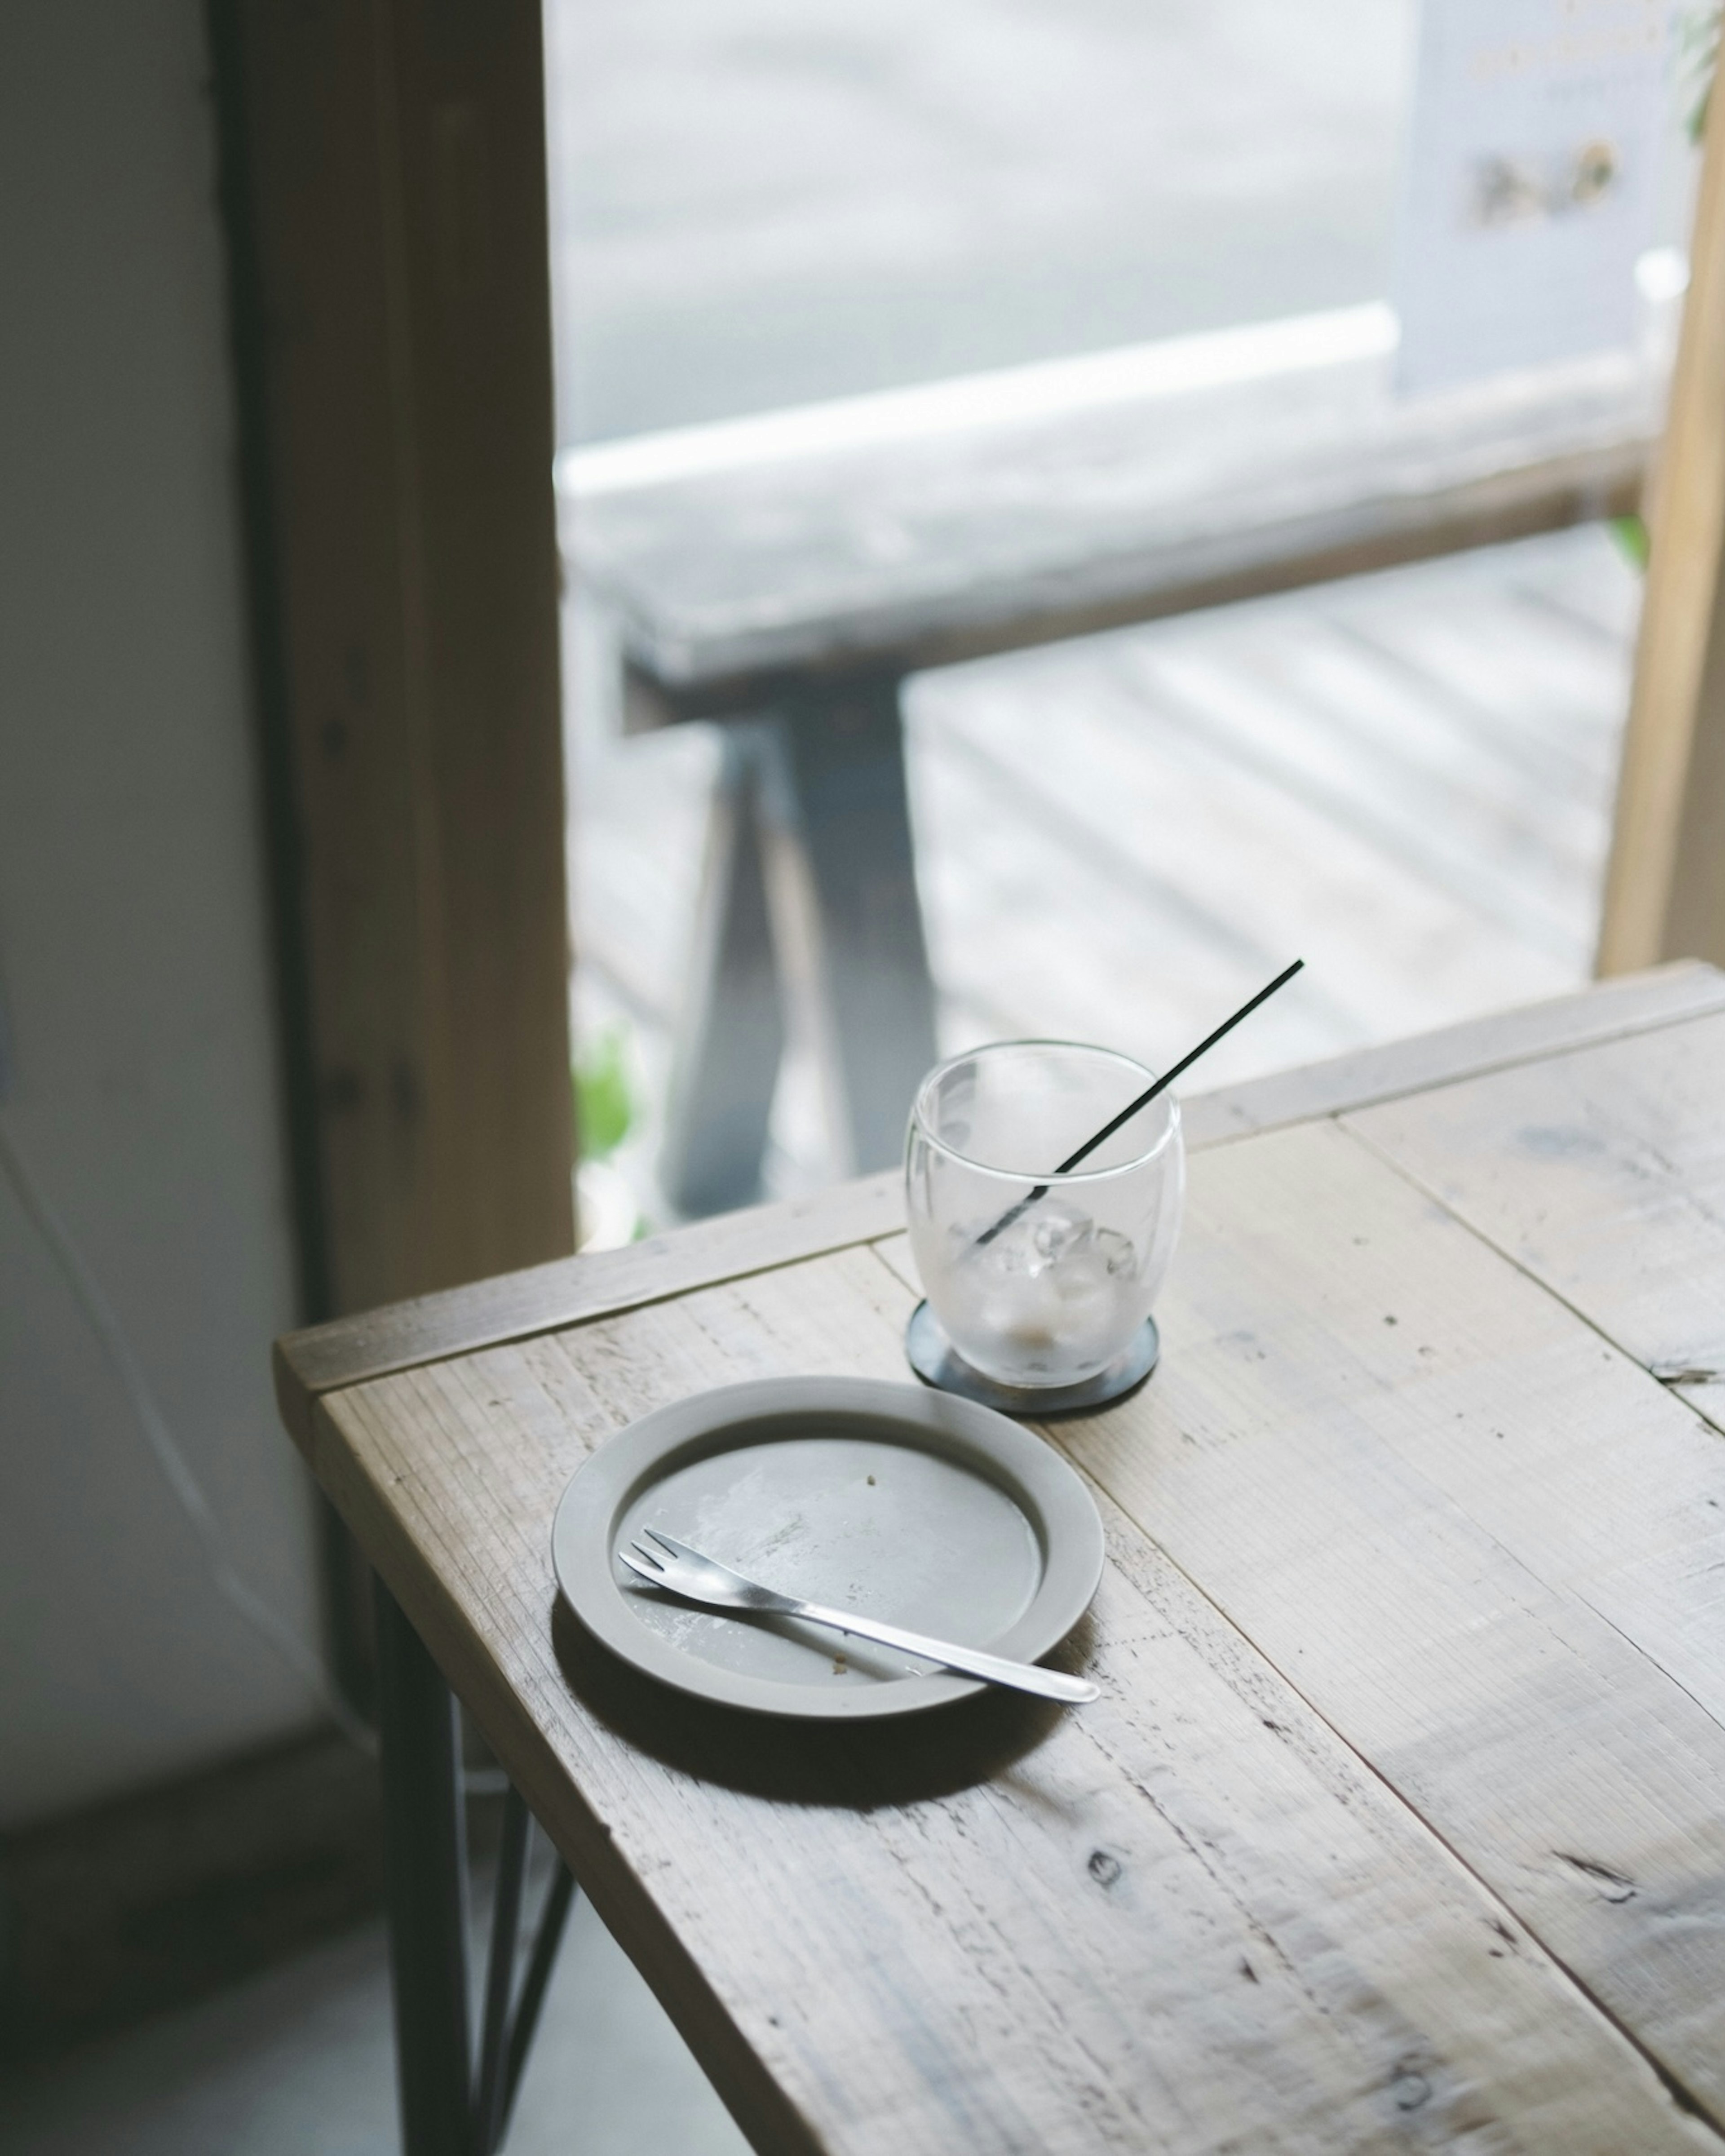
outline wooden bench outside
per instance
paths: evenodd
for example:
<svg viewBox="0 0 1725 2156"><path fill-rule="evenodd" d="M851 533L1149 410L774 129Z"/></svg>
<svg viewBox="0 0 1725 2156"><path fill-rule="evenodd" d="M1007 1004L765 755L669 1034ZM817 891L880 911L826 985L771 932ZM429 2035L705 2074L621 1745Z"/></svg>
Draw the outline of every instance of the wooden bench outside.
<svg viewBox="0 0 1725 2156"><path fill-rule="evenodd" d="M1645 347L1411 402L1394 394L1394 317L1374 305L570 453L558 465L562 542L578 586L602 608L618 643L628 726L718 718L727 724L709 849L696 974L676 1055L665 1188L675 1204L698 1215L754 1198L784 1034L783 997L800 992L852 1171L873 1170L896 1158L912 1087L935 1057L934 999L917 898L903 759L900 688L912 672L1628 510L1635 504L1660 414L1676 302L1651 311Z"/></svg>

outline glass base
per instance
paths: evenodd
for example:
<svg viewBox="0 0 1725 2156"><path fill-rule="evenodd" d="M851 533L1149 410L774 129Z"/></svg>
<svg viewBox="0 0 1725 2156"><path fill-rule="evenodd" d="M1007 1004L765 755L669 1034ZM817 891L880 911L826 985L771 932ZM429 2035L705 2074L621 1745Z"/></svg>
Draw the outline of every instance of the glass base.
<svg viewBox="0 0 1725 2156"><path fill-rule="evenodd" d="M1012 1415L1034 1419L1098 1409L1130 1393L1152 1373L1159 1355L1159 1336L1153 1318L1147 1317L1121 1355L1093 1378L1065 1386L1014 1387L989 1378L965 1362L958 1353L926 1299L913 1310L906 1331L906 1354L913 1371L926 1383Z"/></svg>

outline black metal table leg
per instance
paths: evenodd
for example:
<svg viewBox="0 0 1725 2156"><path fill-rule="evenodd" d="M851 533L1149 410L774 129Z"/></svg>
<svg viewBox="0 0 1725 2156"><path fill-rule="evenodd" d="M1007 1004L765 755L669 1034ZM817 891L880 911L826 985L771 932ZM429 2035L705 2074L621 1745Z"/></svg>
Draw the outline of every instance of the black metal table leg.
<svg viewBox="0 0 1725 2156"><path fill-rule="evenodd" d="M566 1923L577 1890L572 1874L559 1862L547 1893L510 2032L503 2076L497 2138L500 2143L508 2126Z"/></svg>
<svg viewBox="0 0 1725 2156"><path fill-rule="evenodd" d="M475 2108L475 2156L489 2156L501 2138L509 2020L531 1822L525 1803L512 1785L507 1792L499 1855L485 2000L480 2070Z"/></svg>
<svg viewBox="0 0 1725 2156"><path fill-rule="evenodd" d="M378 1712L387 1842L386 1871L403 2156L470 2156L471 2080L466 1920L466 1858L454 1702L436 1666L393 1597L379 1581L376 1596L378 1652Z"/></svg>

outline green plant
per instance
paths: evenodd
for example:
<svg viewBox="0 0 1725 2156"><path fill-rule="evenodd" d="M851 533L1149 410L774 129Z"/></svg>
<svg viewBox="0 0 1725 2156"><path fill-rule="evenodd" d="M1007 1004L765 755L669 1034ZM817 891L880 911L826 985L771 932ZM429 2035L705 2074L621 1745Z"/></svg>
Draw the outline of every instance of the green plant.
<svg viewBox="0 0 1725 2156"><path fill-rule="evenodd" d="M1715 3L1684 17L1677 26L1678 65L1691 80L1692 100L1686 123L1691 143L1699 144L1704 135L1721 44L1722 17L1725 17L1725 8Z"/></svg>
<svg viewBox="0 0 1725 2156"><path fill-rule="evenodd" d="M579 1152L584 1159L601 1159L612 1153L628 1135L635 1120L635 1105L629 1078L627 1035L624 1027L610 1027L578 1054L571 1076Z"/></svg>
<svg viewBox="0 0 1725 2156"><path fill-rule="evenodd" d="M1637 570L1645 572L1649 560L1649 534L1644 520L1640 516L1631 514L1612 518L1609 521L1612 534L1625 555Z"/></svg>

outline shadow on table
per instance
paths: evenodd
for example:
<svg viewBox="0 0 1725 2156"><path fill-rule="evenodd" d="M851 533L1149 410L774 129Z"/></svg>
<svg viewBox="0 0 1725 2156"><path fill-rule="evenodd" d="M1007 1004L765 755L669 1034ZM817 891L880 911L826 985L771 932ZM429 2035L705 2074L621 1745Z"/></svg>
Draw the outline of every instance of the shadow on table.
<svg viewBox="0 0 1725 2156"><path fill-rule="evenodd" d="M680 1772L742 1791L793 1803L863 1810L936 1797L994 1779L1040 1746L1069 1709L994 1687L952 1704L880 1722L805 1722L747 1712L685 1695L640 1673L595 1640L559 1600L553 1616L553 1641L563 1673L584 1708L626 1741ZM1086 1614L1050 1661L1051 1666L1081 1671L1093 1649L1091 1620Z"/></svg>

